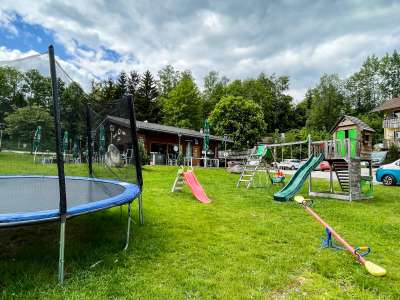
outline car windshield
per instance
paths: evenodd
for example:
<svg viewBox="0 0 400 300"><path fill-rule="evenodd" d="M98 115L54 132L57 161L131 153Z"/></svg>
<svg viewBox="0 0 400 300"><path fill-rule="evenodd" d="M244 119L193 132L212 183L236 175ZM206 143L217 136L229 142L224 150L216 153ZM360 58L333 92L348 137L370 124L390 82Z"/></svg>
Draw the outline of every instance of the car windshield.
<svg viewBox="0 0 400 300"><path fill-rule="evenodd" d="M380 151L378 152L372 152L371 154L371 158L374 160L380 160L385 158L387 152L385 151Z"/></svg>

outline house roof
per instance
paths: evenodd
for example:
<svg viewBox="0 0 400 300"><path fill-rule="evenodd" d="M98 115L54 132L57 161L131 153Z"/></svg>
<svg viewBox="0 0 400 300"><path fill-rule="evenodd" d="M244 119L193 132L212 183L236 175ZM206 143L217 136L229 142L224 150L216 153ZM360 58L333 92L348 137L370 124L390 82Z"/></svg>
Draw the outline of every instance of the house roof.
<svg viewBox="0 0 400 300"><path fill-rule="evenodd" d="M372 132L375 132L375 130L361 120L353 116L345 115L344 115L337 121L330 131L330 133L333 133L336 129L339 124L345 119L349 120L357 126L360 130L364 130Z"/></svg>
<svg viewBox="0 0 400 300"><path fill-rule="evenodd" d="M152 123L140 121L136 121L136 125L138 130L160 132L172 134L176 134L176 135L180 134L183 136L199 138L204 139L204 134L198 131L193 130L189 129ZM125 127L130 128L130 122L128 119L112 116L107 116L106 119L114 123ZM223 141L223 137L218 136L210 135L210 140ZM227 142L234 142L230 139L227 139Z"/></svg>
<svg viewBox="0 0 400 300"><path fill-rule="evenodd" d="M394 109L399 108L400 110L400 97L396 97L398 98L393 98L384 102L384 103L379 106L373 110L373 112L377 112Z"/></svg>

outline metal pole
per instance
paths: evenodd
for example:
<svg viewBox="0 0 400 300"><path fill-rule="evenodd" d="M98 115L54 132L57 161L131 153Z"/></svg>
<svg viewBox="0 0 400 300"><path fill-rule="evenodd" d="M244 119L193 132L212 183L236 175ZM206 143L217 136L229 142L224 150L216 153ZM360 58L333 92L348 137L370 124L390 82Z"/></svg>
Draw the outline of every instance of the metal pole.
<svg viewBox="0 0 400 300"><path fill-rule="evenodd" d="M311 151L312 153L311 146L312 148L311 143L312 143L311 140L311 135L308 135L307 139L308 141L308 160L311 156ZM309 177L309 188L308 186L309 195L312 191L312 172L311 170Z"/></svg>
<svg viewBox="0 0 400 300"><path fill-rule="evenodd" d="M138 203L139 217L140 224L143 225L144 223L144 215L143 206L142 195L141 193L138 199Z"/></svg>
<svg viewBox="0 0 400 300"><path fill-rule="evenodd" d="M89 176L92 177L93 177L93 157L92 140L92 136L91 131L92 133L91 122L91 115L90 110L91 112L90 106L88 103L86 106L86 133L87 137L88 155L88 160Z"/></svg>
<svg viewBox="0 0 400 300"><path fill-rule="evenodd" d="M129 245L130 230L131 222L131 202L129 202L128 205L128 219L127 226L126 239L126 243L124 249L125 250L127 250Z"/></svg>
<svg viewBox="0 0 400 300"><path fill-rule="evenodd" d="M61 138L60 115L60 111L58 89L56 70L55 61L54 48L51 44L48 49L49 56L50 70L52 86L52 93L53 103L55 132L56 142L56 148L57 164L59 184L59 192L60 200L59 198L60 226L60 247L59 270L59 281L62 285L63 282L64 266L64 249L65 245L64 240L65 234L66 212L67 212L65 179L64 166L63 158L61 148Z"/></svg>
<svg viewBox="0 0 400 300"><path fill-rule="evenodd" d="M2 147L2 139L3 131L4 130L0 129L0 150ZM1 127L1 123L0 125Z"/></svg>
<svg viewBox="0 0 400 300"><path fill-rule="evenodd" d="M63 284L64 280L64 260L65 240L65 235L66 217L64 216L61 217L60 229L59 248L59 258L58 275L58 279L60 284Z"/></svg>

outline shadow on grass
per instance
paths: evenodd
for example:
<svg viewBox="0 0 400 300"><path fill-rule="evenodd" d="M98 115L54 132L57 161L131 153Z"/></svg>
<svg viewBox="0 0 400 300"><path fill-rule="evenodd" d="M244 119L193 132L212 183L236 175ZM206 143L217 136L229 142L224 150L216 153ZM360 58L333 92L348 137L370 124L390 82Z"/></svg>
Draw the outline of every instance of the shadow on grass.
<svg viewBox="0 0 400 300"><path fill-rule="evenodd" d="M110 210L98 212L88 215L78 217L67 220L65 247L65 272L66 282L80 280L88 275L88 272L96 272L90 276L102 276L103 272L113 272L118 265L123 265L127 259L140 262L142 267L146 268L146 264L151 264L153 259L165 252L161 241L167 243L169 235L167 229L144 224L140 225L134 209L133 214L130 241L128 250L124 252L126 233L127 217L126 208L121 215L118 207ZM50 222L28 226L23 226L12 228L3 228L0 232L0 270L8 270L0 273L0 289L20 287L19 294L23 288L29 294L29 289L36 290L56 284L57 276L59 241L59 222ZM157 240L157 251L153 251L153 246L149 241Z"/></svg>

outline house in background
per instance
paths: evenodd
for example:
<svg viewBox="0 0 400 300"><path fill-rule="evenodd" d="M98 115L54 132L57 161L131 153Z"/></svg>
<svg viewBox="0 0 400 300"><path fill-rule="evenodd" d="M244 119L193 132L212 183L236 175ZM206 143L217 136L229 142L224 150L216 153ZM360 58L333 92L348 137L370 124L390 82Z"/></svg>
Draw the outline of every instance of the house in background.
<svg viewBox="0 0 400 300"><path fill-rule="evenodd" d="M373 110L375 112L384 112L384 118L382 125L384 130L384 139L383 143L386 150L393 144L400 146L400 97L399 97L388 100L381 105Z"/></svg>
<svg viewBox="0 0 400 300"><path fill-rule="evenodd" d="M195 166L204 165L204 156L203 145L204 137L203 133L198 131L153 123L137 121L136 125L137 127L138 139L143 141L145 149L149 155L151 164L175 164L179 153L179 147L187 164ZM126 151L132 147L130 131L130 123L128 119L111 116L107 116L104 121L107 145L111 143L115 145L122 151ZM218 151L224 148L224 142L230 143L230 140L224 141L223 137L210 135L209 140L209 149L207 152L207 165L218 166L219 162Z"/></svg>

